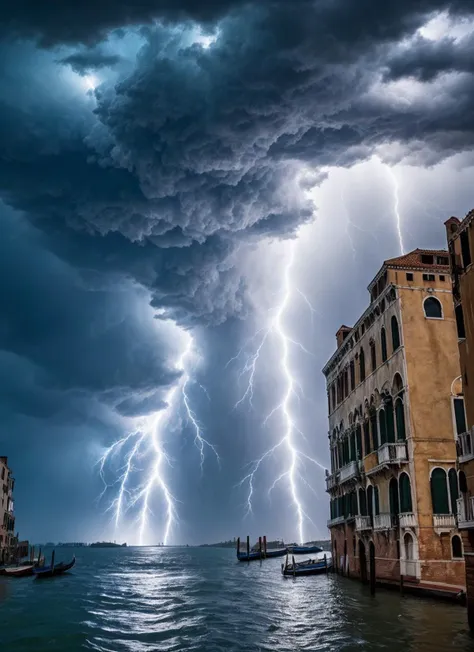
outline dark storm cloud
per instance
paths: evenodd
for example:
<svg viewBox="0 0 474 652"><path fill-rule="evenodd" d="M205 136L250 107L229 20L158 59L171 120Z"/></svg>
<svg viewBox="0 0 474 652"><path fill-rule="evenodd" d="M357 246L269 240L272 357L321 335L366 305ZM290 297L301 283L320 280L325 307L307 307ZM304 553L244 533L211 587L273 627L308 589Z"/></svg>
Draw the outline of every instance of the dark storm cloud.
<svg viewBox="0 0 474 652"><path fill-rule="evenodd" d="M59 60L59 63L70 65L73 71L81 75L84 75L93 70L96 70L107 67L112 67L121 61L121 56L106 53L100 50L100 48L92 48L94 49L87 50L70 55Z"/></svg>
<svg viewBox="0 0 474 652"><path fill-rule="evenodd" d="M450 38L445 38L440 41L431 41L420 36L411 43L409 48L402 48L388 63L387 79L399 79L405 77L413 77L423 82L431 81L443 73L456 72L474 73L474 35L470 35L458 40Z"/></svg>

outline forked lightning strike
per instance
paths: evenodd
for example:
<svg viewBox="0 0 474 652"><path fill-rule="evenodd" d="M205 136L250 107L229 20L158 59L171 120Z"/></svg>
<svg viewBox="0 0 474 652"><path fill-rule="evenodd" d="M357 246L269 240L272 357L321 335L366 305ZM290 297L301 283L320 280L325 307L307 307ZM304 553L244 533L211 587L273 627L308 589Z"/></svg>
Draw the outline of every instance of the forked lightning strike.
<svg viewBox="0 0 474 652"><path fill-rule="evenodd" d="M281 353L280 366L285 385L284 393L280 402L265 418L264 425L276 413L281 413L283 424L283 436L257 460L252 463L251 470L240 482L239 486L248 484L247 505L247 514L252 513L252 505L255 477L264 461L271 457L280 449L285 449L285 459L289 459L289 465L274 481L268 491L269 495L277 484L284 479L287 480L291 500L296 510L297 528L300 542L304 542L304 520L312 521L304 509L298 491L298 480L308 486L306 479L302 476L301 471L305 459L312 462L324 471L324 467L316 460L297 449L295 441L295 434L304 435L296 426L291 410L291 400L298 395L296 389L299 385L292 374L290 366L290 345L297 346L306 353L310 353L305 347L288 335L283 322L283 318L294 293L300 294L313 315L315 311L308 299L301 291L292 287L291 274L295 257L296 240L290 243L288 260L284 270L283 289L283 296L268 327L260 329L247 343L227 365L245 355L245 347L254 342L261 336L255 351L248 356L240 373L240 377L248 374L246 391L234 406L237 407L247 399L251 406L258 362L264 346L272 334L277 336Z"/></svg>
<svg viewBox="0 0 474 652"><path fill-rule="evenodd" d="M194 441L200 456L200 468L203 473L206 447L211 449L220 465L220 459L215 447L204 438L200 424L190 404L188 386L192 382L189 370L193 355L193 338L187 334L187 345L177 362L176 369L182 372L178 383L169 390L165 397L166 407L150 416L139 419L135 430L112 444L99 459L99 474L104 484L104 488L99 499L104 495L107 490L115 485L119 486L117 495L106 511L113 511L115 527L118 528L126 511L135 505L139 505L139 533L138 538L141 546L144 542L146 537L149 518L152 513L150 502L155 489L159 489L164 506L166 518L163 539L164 545L168 543L173 524L177 522L177 513L173 496L166 482L162 462L170 463L162 442L162 436L164 428L178 411L180 404L184 406L186 418L191 423L194 433ZM126 455L121 474L111 485L106 482L105 473L107 465L133 438L136 442ZM148 469L145 479L138 487L130 488L132 473L140 470L136 464L142 457ZM208 398L205 388L200 386ZM181 395L181 403L177 400Z"/></svg>

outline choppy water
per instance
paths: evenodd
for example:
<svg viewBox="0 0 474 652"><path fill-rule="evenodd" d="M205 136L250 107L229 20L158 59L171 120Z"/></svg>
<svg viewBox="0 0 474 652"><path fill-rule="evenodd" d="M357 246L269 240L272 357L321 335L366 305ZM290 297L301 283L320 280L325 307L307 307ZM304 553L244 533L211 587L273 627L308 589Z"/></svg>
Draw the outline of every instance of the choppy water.
<svg viewBox="0 0 474 652"><path fill-rule="evenodd" d="M374 650L432 652L474 650L474 642L467 630L465 608L381 591L374 598L357 582L330 575L285 580L280 574L280 559L244 564L236 562L234 551L223 549L187 549L129 548L125 549L78 549L76 569L70 575L42 581L30 579L0 579L0 652L71 652L89 650L108 652L188 651L229 652L320 650L369 651ZM70 551L62 550L66 559Z"/></svg>

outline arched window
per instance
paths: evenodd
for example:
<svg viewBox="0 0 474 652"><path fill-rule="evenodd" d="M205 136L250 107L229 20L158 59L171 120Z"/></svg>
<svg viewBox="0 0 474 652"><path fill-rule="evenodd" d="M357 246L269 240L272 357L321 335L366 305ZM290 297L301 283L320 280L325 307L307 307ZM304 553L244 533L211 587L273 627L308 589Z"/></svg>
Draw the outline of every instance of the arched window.
<svg viewBox="0 0 474 652"><path fill-rule="evenodd" d="M367 516L367 498L366 493L364 489L360 488L359 491L359 506L360 514L365 516L366 514Z"/></svg>
<svg viewBox="0 0 474 652"><path fill-rule="evenodd" d="M406 438L405 419L404 410L404 406L403 402L401 398L397 398L395 404L396 427L397 435L397 439L400 441L404 441Z"/></svg>
<svg viewBox="0 0 474 652"><path fill-rule="evenodd" d="M375 486L374 489L374 512L375 516L380 514L379 497L379 490L377 486Z"/></svg>
<svg viewBox="0 0 474 652"><path fill-rule="evenodd" d="M391 478L389 486L389 497L390 513L392 517L392 525L394 525L394 517L398 520L398 515L400 511L399 506L399 501L398 482L396 478Z"/></svg>
<svg viewBox="0 0 474 652"><path fill-rule="evenodd" d="M433 469L430 480L433 511L434 514L449 514L450 510L446 471L440 467Z"/></svg>
<svg viewBox="0 0 474 652"><path fill-rule="evenodd" d="M451 540L452 551L452 555L453 559L458 558L463 558L463 554L461 538L457 535L454 535Z"/></svg>
<svg viewBox="0 0 474 652"><path fill-rule="evenodd" d="M371 451L370 430L370 425L368 420L366 420L363 425L364 433L364 439L365 455L368 455Z"/></svg>
<svg viewBox="0 0 474 652"><path fill-rule="evenodd" d="M409 476L405 473L401 473L399 480L400 504L400 513L411 513L413 510L412 506L411 485Z"/></svg>
<svg viewBox="0 0 474 652"><path fill-rule="evenodd" d="M362 433L360 424L358 423L356 427L356 456L358 460L362 459Z"/></svg>
<svg viewBox="0 0 474 652"><path fill-rule="evenodd" d="M375 342L372 340L370 344L371 365L371 371L375 371L377 366L376 357L376 351Z"/></svg>
<svg viewBox="0 0 474 652"><path fill-rule="evenodd" d="M331 388L332 406L332 410L334 410L336 406L336 388L334 382Z"/></svg>
<svg viewBox="0 0 474 652"><path fill-rule="evenodd" d="M364 351L361 347L359 358L360 372L360 382L363 382L365 379L365 356Z"/></svg>
<svg viewBox="0 0 474 652"><path fill-rule="evenodd" d="M381 331L381 346L382 362L385 362L387 359L387 347L386 336L386 332L384 328L382 328Z"/></svg>
<svg viewBox="0 0 474 652"><path fill-rule="evenodd" d="M412 535L410 533L406 532L404 536L404 555L406 560L413 560L414 558L414 544Z"/></svg>
<svg viewBox="0 0 474 652"><path fill-rule="evenodd" d="M442 307L440 301L436 298L431 296L424 300L423 306L426 318L442 319L443 315L442 314Z"/></svg>
<svg viewBox="0 0 474 652"><path fill-rule="evenodd" d="M459 474L459 488L461 493L467 493L468 491L466 475L465 475L464 471L460 471Z"/></svg>
<svg viewBox="0 0 474 652"><path fill-rule="evenodd" d="M371 525L373 522L373 487L374 486L370 485L367 489L367 510L369 517L370 515Z"/></svg>
<svg viewBox="0 0 474 652"><path fill-rule="evenodd" d="M372 439L372 450L377 450L378 446L378 442L377 421L377 414L375 410L376 409L372 409L370 415L370 420Z"/></svg>
<svg viewBox="0 0 474 652"><path fill-rule="evenodd" d="M395 428L394 419L393 402L391 397L387 397L384 401L386 417L386 423L387 441L391 443L395 442Z"/></svg>
<svg viewBox="0 0 474 652"><path fill-rule="evenodd" d="M351 390L352 392L355 388L355 367L354 360L351 360L350 363L350 384Z"/></svg>
<svg viewBox="0 0 474 652"><path fill-rule="evenodd" d="M380 445L382 445L387 442L387 435L386 418L386 414L384 409L379 410L379 427L380 441Z"/></svg>
<svg viewBox="0 0 474 652"><path fill-rule="evenodd" d="M455 469L451 468L448 473L448 480L450 496L451 508L451 513L456 514L457 510L456 508L457 506L456 502L459 496L458 481L457 473Z"/></svg>
<svg viewBox="0 0 474 652"><path fill-rule="evenodd" d="M399 327L398 322L395 316L392 316L391 322L392 340L392 347L394 353L400 346L400 340Z"/></svg>

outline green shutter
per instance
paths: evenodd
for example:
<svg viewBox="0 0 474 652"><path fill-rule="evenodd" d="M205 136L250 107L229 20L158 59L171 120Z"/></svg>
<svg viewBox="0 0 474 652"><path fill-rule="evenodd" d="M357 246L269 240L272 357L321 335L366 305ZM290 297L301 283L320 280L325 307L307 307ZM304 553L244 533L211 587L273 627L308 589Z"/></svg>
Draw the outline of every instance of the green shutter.
<svg viewBox="0 0 474 652"><path fill-rule="evenodd" d="M350 436L350 461L355 461L356 459L356 443L355 434L353 431Z"/></svg>
<svg viewBox="0 0 474 652"><path fill-rule="evenodd" d="M395 407L396 418L397 436L398 441L404 441L406 438L405 420L404 409L403 401L399 398L396 402Z"/></svg>
<svg viewBox="0 0 474 652"><path fill-rule="evenodd" d="M387 440L386 414L384 409L379 410L379 421L380 441L380 445L383 445Z"/></svg>
<svg viewBox="0 0 474 652"><path fill-rule="evenodd" d="M454 408L455 414L456 428L457 434L461 434L465 433L467 429L466 424L465 417L464 402L464 398L454 398Z"/></svg>
<svg viewBox="0 0 474 652"><path fill-rule="evenodd" d="M390 480L389 489L390 513L393 515L398 515L400 510L399 509L398 485L397 479L393 478Z"/></svg>
<svg viewBox="0 0 474 652"><path fill-rule="evenodd" d="M356 439L357 455L357 459L362 459L362 439L361 426L357 424L356 433Z"/></svg>
<svg viewBox="0 0 474 652"><path fill-rule="evenodd" d="M375 486L374 489L375 509L375 515L379 515L380 511L379 504L379 490L377 486Z"/></svg>
<svg viewBox="0 0 474 652"><path fill-rule="evenodd" d="M365 490L361 489L359 489L359 494L360 514L363 515L367 515L367 499Z"/></svg>
<svg viewBox="0 0 474 652"><path fill-rule="evenodd" d="M450 514L447 483L447 478L445 470L440 468L433 469L431 476L431 490L433 510L433 514Z"/></svg>
<svg viewBox="0 0 474 652"><path fill-rule="evenodd" d="M393 410L393 406L394 405L390 404L385 407L386 417L387 437L387 441L393 443L395 440L394 417Z"/></svg>
<svg viewBox="0 0 474 652"><path fill-rule="evenodd" d="M392 338L392 349L394 353L400 346L400 340L399 327L398 322L395 316L393 316L391 320Z"/></svg>
<svg viewBox="0 0 474 652"><path fill-rule="evenodd" d="M387 359L387 347L386 336L386 332L384 328L382 328L381 333L381 344L382 356L382 360L384 363Z"/></svg>
<svg viewBox="0 0 474 652"><path fill-rule="evenodd" d="M459 496L457 471L453 468L451 468L448 473L448 477L449 487L451 502L451 513L456 514L457 512L457 507L456 502Z"/></svg>
<svg viewBox="0 0 474 652"><path fill-rule="evenodd" d="M400 477L399 483L400 497L400 509L401 513L409 513L413 511L412 505L411 488L410 480L409 476L404 472Z"/></svg>
<svg viewBox="0 0 474 652"><path fill-rule="evenodd" d="M370 432L370 428L369 421L365 421L363 426L364 428L364 437L365 455L369 454L371 451Z"/></svg>

